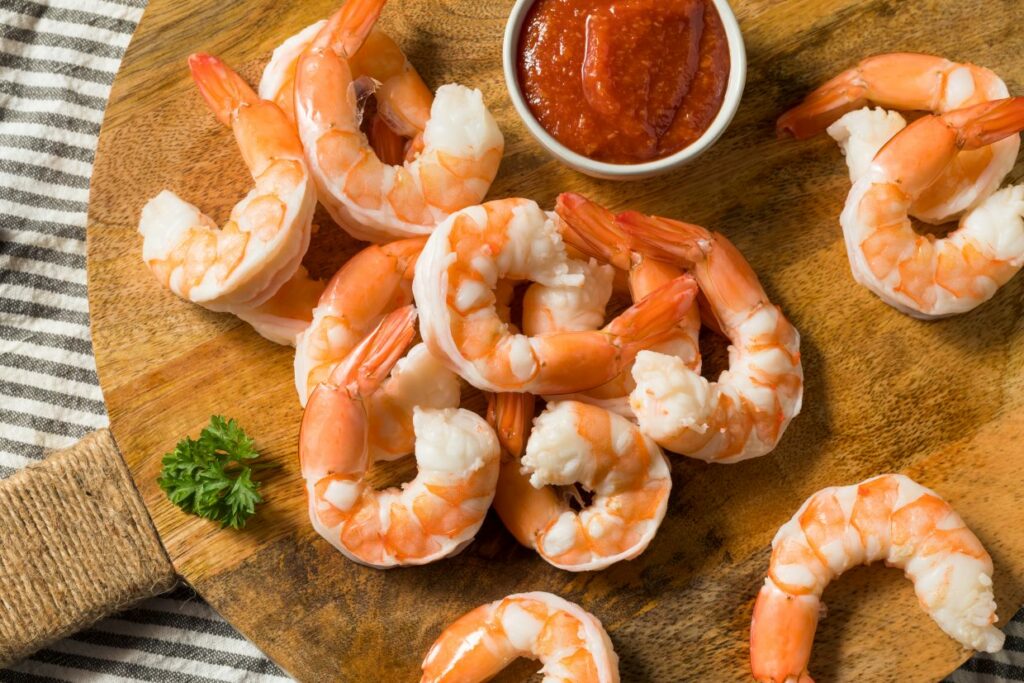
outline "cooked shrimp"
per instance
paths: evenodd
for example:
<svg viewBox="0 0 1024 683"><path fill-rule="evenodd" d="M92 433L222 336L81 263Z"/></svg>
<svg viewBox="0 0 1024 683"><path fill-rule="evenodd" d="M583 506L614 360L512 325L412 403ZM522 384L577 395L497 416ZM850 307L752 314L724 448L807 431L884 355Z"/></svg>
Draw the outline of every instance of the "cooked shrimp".
<svg viewBox="0 0 1024 683"><path fill-rule="evenodd" d="M269 299L261 305L251 309L234 308L235 315L250 325L262 336L278 344L296 346L298 338L309 326L312 320L313 311L324 289L324 282L310 278L305 267L300 266L293 277L288 281Z"/></svg>
<svg viewBox="0 0 1024 683"><path fill-rule="evenodd" d="M522 303L522 327L525 333L532 336L560 332L586 331L599 329L605 322L607 304L613 292L614 270L609 266L593 261L569 260L567 276L580 275L578 283L549 285L533 282L525 291Z"/></svg>
<svg viewBox="0 0 1024 683"><path fill-rule="evenodd" d="M335 274L313 312L313 319L299 337L295 356L295 377L301 403L305 406L308 396L380 322L386 314L412 302L411 283L415 261L426 238L413 238L380 246L372 245L355 255ZM458 377L432 356L423 344L418 344L397 362L389 377L368 400L368 444L371 462L394 459L410 453L415 443L412 418L415 407L437 409L459 407L460 387Z"/></svg>
<svg viewBox="0 0 1024 683"><path fill-rule="evenodd" d="M512 595L472 610L447 627L430 649L423 663L421 683L481 683L493 677L517 658L526 657L542 661L543 683L615 683L619 682L618 659L609 636L598 619L575 604L549 593L532 592Z"/></svg>
<svg viewBox="0 0 1024 683"><path fill-rule="evenodd" d="M255 312L295 277L289 291L299 296L289 308L311 301L309 279L296 275L309 243L315 199L299 139L281 110L273 103L260 100L246 83L217 58L197 53L188 59L192 74L206 102L222 123L231 126L244 160L255 181L255 186L232 210L230 219L220 228L197 208L165 189L143 207L138 231L143 237L143 259L159 281L177 295L215 311L238 313L259 324L262 314ZM279 313L287 307L280 300L272 307ZM274 336L280 330L268 329L267 336Z"/></svg>
<svg viewBox="0 0 1024 683"><path fill-rule="evenodd" d="M535 409L535 396L527 393L487 393L487 420L495 431L502 450L500 471L495 495L492 505L507 530L526 548L536 549L536 532L542 525L539 520L555 519L561 512L561 500L546 488L536 489L530 483L530 476L522 470L521 459L529 436Z"/></svg>
<svg viewBox="0 0 1024 683"><path fill-rule="evenodd" d="M611 265L628 275L628 284L633 300L638 301L675 278L683 275L683 271L675 266L647 257L631 249L629 237L617 224L614 214L583 196L573 193L563 193L557 198L556 211L562 220L562 234L567 243L589 256ZM698 306L693 306L681 322L647 347L648 350L679 357L687 367L699 373L701 365L699 345L700 313ZM573 394L573 398L605 407L632 418L627 398L635 386L629 366L610 382L589 391ZM534 333L524 320L524 331L530 335Z"/></svg>
<svg viewBox="0 0 1024 683"><path fill-rule="evenodd" d="M432 100L413 69L405 67L404 57L393 80L395 92L383 92L378 99L378 109L395 132L414 135L422 124L415 156L399 167L382 163L360 129L362 114L357 91L357 79L361 84L373 79L360 79L359 69L371 74L383 69L382 64L359 63L357 52L368 38L385 0L349 0L329 20L300 59L295 78L296 121L318 188L319 198L336 221L358 239L380 242L428 233L453 211L481 202L494 178L503 152L503 138L479 91L452 84L441 87ZM430 111L424 122L423 111Z"/></svg>
<svg viewBox="0 0 1024 683"><path fill-rule="evenodd" d="M296 70L299 59L322 29L328 20L322 19L308 26L288 38L272 51L271 57L264 69L257 91L261 99L268 100L276 103L291 121L295 121L294 89Z"/></svg>
<svg viewBox="0 0 1024 683"><path fill-rule="evenodd" d="M298 339L294 366L296 388L303 406L315 386L326 379L332 367L343 359L388 313L412 302L412 279L415 263L425 243L425 237L397 241L384 245L371 245L348 260L329 282L312 313L312 322Z"/></svg>
<svg viewBox="0 0 1024 683"><path fill-rule="evenodd" d="M653 539L665 515L671 486L670 465L659 447L633 423L618 414L590 404L570 400L551 402L535 422L519 467L512 463L515 453L503 466L494 505L506 527L523 545L535 549L548 563L568 571L593 571L639 556ZM500 394L495 401L494 417L499 434L511 434L519 425L523 411L518 408L520 394ZM592 502L576 512L566 498L575 493L578 484L592 495ZM566 497L555 491L555 487L572 487Z"/></svg>
<svg viewBox="0 0 1024 683"><path fill-rule="evenodd" d="M685 365L680 358L648 351L638 353L632 372L637 385L629 398L642 430L668 450L711 462L730 463L767 454L777 445L791 419L799 413L802 404L803 376L799 348L800 336L778 307L770 302L757 277L741 254L724 236L690 224L630 212L619 215L620 225L634 237L648 255L673 261L691 268L720 330L730 340L729 367L713 384Z"/></svg>
<svg viewBox="0 0 1024 683"><path fill-rule="evenodd" d="M413 419L416 409L432 409L459 408L462 389L458 376L449 370L429 352L425 345L421 343L412 347L406 355L396 363L389 376L370 397L367 405L368 421L367 445L371 462L397 459L413 451L416 442Z"/></svg>
<svg viewBox="0 0 1024 683"><path fill-rule="evenodd" d="M545 285L534 282L527 288L522 301L522 330L528 337L556 333L590 331L600 329L605 321L607 304L615 288L616 271L611 267L591 259L587 261L570 261L570 270L580 270L583 277L581 285ZM631 418L627 397L629 393L609 392L607 388L615 384L614 380L591 390L562 395L559 399L575 399L597 405Z"/></svg>
<svg viewBox="0 0 1024 683"><path fill-rule="evenodd" d="M483 390L558 394L582 390L608 382L630 363L638 347L675 325L687 312L697 289L691 278L678 278L632 307L601 330L560 333L532 337L515 333L496 311L495 287L501 279L529 280L547 285L580 286L583 276L571 267L555 222L531 200L503 199L461 210L442 223L429 238L418 261L413 286L414 297L422 316L421 333L432 352L471 384Z"/></svg>
<svg viewBox="0 0 1024 683"><path fill-rule="evenodd" d="M926 111L939 114L1010 96L1006 86L992 71L975 65L957 63L931 55L907 53L874 55L829 81L813 92L799 105L779 118L777 128L780 134L788 133L799 139L807 138L823 130L846 113L872 103L891 109ZM994 192L1015 164L1020 142L1015 135L985 147L961 152L915 201L910 214L929 223L940 224L958 216Z"/></svg>
<svg viewBox="0 0 1024 683"><path fill-rule="evenodd" d="M1009 187L990 196L964 216L957 229L944 238L916 234L907 210L957 156L960 149L978 149L1024 129L1024 98L1012 98L983 104L937 116L923 116L895 136L879 151L866 175L853 185L840 218L854 277L888 304L916 318L935 318L969 311L987 300L1024 265L1024 186Z"/></svg>
<svg viewBox="0 0 1024 683"><path fill-rule="evenodd" d="M351 353L311 395L300 428L299 458L309 497L310 516L315 530L347 557L362 564L379 568L424 564L457 553L472 540L483 521L494 494L499 468L499 444L493 431L482 418L469 411L458 409L433 410L416 408L413 415L418 473L415 479L399 488L376 490L363 478L372 463L368 446L368 403L389 371L405 353L415 333L415 310L409 305L390 314L375 331Z"/></svg>
<svg viewBox="0 0 1024 683"><path fill-rule="evenodd" d="M351 70L358 101L371 94L375 96L378 115L374 122L374 128L378 121L387 122L386 129L394 132L393 138L403 141L421 135L429 118L433 96L414 68L408 61L401 49L390 37L378 28L373 28L348 62ZM275 101L294 122L295 115L294 104L295 76L299 58L308 49L328 21L322 19L290 37L274 50L262 76L258 91L262 99ZM380 156L381 150L374 144L374 148ZM374 135L371 131L370 142L374 143Z"/></svg>
<svg viewBox="0 0 1024 683"><path fill-rule="evenodd" d="M994 625L996 618L992 584L993 565L989 554L952 508L934 492L899 474L884 474L850 486L826 488L812 495L777 533L772 543L772 554L767 577L754 607L751 629L751 664L755 679L768 683L811 682L807 667L821 607L821 595L830 581L854 566L881 561L904 570L912 582L921 605L945 633L967 647L994 653L1002 648L1004 636Z"/></svg>
<svg viewBox="0 0 1024 683"><path fill-rule="evenodd" d="M846 161L851 182L855 183L867 173L876 154L889 140L906 127L906 120L898 112L877 108L866 107L845 114L827 128L827 133L838 143Z"/></svg>

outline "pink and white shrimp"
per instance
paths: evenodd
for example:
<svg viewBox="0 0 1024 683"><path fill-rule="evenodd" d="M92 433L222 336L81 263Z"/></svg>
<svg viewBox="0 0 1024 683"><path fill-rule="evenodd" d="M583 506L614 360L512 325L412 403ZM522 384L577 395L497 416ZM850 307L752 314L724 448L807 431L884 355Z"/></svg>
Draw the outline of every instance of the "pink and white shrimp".
<svg viewBox="0 0 1024 683"><path fill-rule="evenodd" d="M452 84L442 86L433 98L398 50L401 61L381 58L395 55L391 49L370 50L360 62L358 53L372 34L380 41L391 41L381 34L371 33L385 0L348 0L326 23L299 60L295 77L295 118L317 187L319 200L339 224L357 239L380 242L426 234L455 210L481 202L494 179L503 153L503 138L479 91ZM362 114L360 91L376 81L384 82L384 89L378 101L378 111L394 132L418 138L411 158L400 165L384 164L360 129Z"/></svg>
<svg viewBox="0 0 1024 683"><path fill-rule="evenodd" d="M231 127L244 160L256 184L234 208L228 221L220 228L196 207L166 189L146 204L142 211L138 230L143 237L142 257L159 282L181 297L215 311L236 313L268 338L283 343L294 343L294 333L310 319L311 309L321 287L310 280L300 265L309 243L315 195L299 139L283 112L272 102L260 100L249 86L217 58L197 53L188 58L193 77L206 102L222 123Z"/></svg>
<svg viewBox="0 0 1024 683"><path fill-rule="evenodd" d="M561 220L560 227L567 244L599 262L612 266L627 278L629 291L634 301L638 301L674 279L684 274L683 270L671 264L647 257L642 253L632 249L630 237L619 226L613 213L581 195L573 193L561 193L556 204L556 212ZM699 306L693 306L679 324L651 342L645 349L680 358L687 367L699 374L701 365L699 338L701 323ZM593 389L559 398L577 400L601 406L632 419L633 415L628 398L635 386L630 366L611 381ZM524 304L524 331L529 334L537 334L527 315L529 310L527 300Z"/></svg>
<svg viewBox="0 0 1024 683"><path fill-rule="evenodd" d="M931 319L969 311L991 298L1024 264L1024 186L1011 186L991 195L963 216L958 228L942 239L916 233L909 215L909 209L963 151L987 147L1024 129L1024 98L1012 98L985 103L939 115L922 116L892 138L875 157L865 175L853 185L840 218L854 278L896 309L918 318Z"/></svg>
<svg viewBox="0 0 1024 683"><path fill-rule="evenodd" d="M745 258L724 236L691 224L628 212L617 217L621 227L636 240L638 249L691 270L720 330L730 340L729 369L711 384L677 357L643 350L637 356L632 371L636 386L629 399L642 430L668 450L711 462L730 463L765 455L775 448L791 420L802 410L803 374L800 358L800 335L778 307L772 304Z"/></svg>
<svg viewBox="0 0 1024 683"><path fill-rule="evenodd" d="M475 536L493 499L499 468L499 445L494 432L482 418L469 411L455 408L436 410L415 408L412 417L418 473L415 479L399 488L376 490L364 477L373 462L368 444L370 401L398 359L405 355L415 333L415 309L410 306L394 311L313 391L305 410L300 430L299 459L308 494L310 518L316 531L347 557L362 564L379 568L430 563L461 551Z"/></svg>
<svg viewBox="0 0 1024 683"><path fill-rule="evenodd" d="M821 607L821 595L830 582L851 567L880 561L903 570L912 582L920 603L944 632L967 647L992 653L1001 650L1005 636L994 626L996 618L992 584L993 562L979 541L945 500L902 474L885 474L851 486L825 488L811 496L778 532L772 543L772 554L767 577L754 605L750 641L752 670L756 680L766 683L812 682L807 669Z"/></svg>
<svg viewBox="0 0 1024 683"><path fill-rule="evenodd" d="M872 56L832 79L807 96L803 102L779 118L777 128L780 134L788 133L799 139L810 137L830 126L829 132L843 147L853 180L885 142L905 124L900 115L866 109L856 115L849 113L872 104L889 109L923 111L939 114L1010 96L1006 86L991 70L971 64L958 63L927 54L895 53ZM960 151L912 204L910 214L925 222L940 224L957 217L993 193L1013 168L1020 146L1017 136L980 148Z"/></svg>
<svg viewBox="0 0 1024 683"><path fill-rule="evenodd" d="M661 449L626 418L594 405L575 401L553 401L535 421L520 461L519 452L522 442L523 417L532 413L532 396L508 393L492 396L489 415L506 449L513 449L503 462L494 505L506 528L524 545L537 551L550 564L569 571L594 571L639 556L652 541L666 513L671 484L670 466ZM578 485L591 494L591 502L577 511L554 487L574 487Z"/></svg>
<svg viewBox="0 0 1024 683"><path fill-rule="evenodd" d="M631 362L638 347L674 326L688 312L697 291L691 277L678 278L626 311L602 329L531 336L515 333L498 312L495 291L500 280L527 280L547 285L581 286L585 275L571 265L554 220L531 200L503 199L464 209L447 218L431 235L417 263L412 291L422 318L421 333L430 350L469 383L485 391L563 394L590 388L611 380Z"/></svg>
<svg viewBox="0 0 1024 683"><path fill-rule="evenodd" d="M519 656L539 660L543 665L541 672L545 683L619 683L618 659L609 636L598 619L577 605L550 593L533 592L512 595L472 610L447 627L432 646L423 661L421 683L481 683L492 678Z"/></svg>
<svg viewBox="0 0 1024 683"><path fill-rule="evenodd" d="M371 146L385 164L401 164L407 154L414 154L422 145L422 134L429 118L433 96L400 48L387 34L375 27L369 33L349 61L358 102L363 105L372 94L374 107L367 133ZM328 21L322 19L290 37L275 49L263 72L258 91L261 98L276 102L291 120L295 120L294 97L296 72L299 59L308 49Z"/></svg>
<svg viewBox="0 0 1024 683"><path fill-rule="evenodd" d="M424 237L396 241L385 245L371 245L359 252L346 262L331 279L312 312L312 321L307 329L298 337L294 367L296 388L303 406L315 386L326 379L333 366L342 360L389 313L412 302L412 278L416 261L425 243Z"/></svg>

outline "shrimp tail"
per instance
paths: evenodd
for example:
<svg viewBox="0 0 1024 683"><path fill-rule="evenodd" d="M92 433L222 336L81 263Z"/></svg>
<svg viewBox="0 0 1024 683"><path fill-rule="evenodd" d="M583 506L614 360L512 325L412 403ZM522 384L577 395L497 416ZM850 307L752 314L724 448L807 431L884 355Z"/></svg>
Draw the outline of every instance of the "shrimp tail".
<svg viewBox="0 0 1024 683"><path fill-rule="evenodd" d="M499 440L505 451L516 458L520 457L524 451L533 418L535 403L535 396L528 393L512 393L487 393L487 420L495 430Z"/></svg>
<svg viewBox="0 0 1024 683"><path fill-rule="evenodd" d="M618 215L616 220L620 227L630 238L634 244L634 248L652 258L688 267L703 260L708 250L713 234L703 227L670 219L645 215L632 210Z"/></svg>
<svg viewBox="0 0 1024 683"><path fill-rule="evenodd" d="M951 112L943 116L946 122L957 129L957 148L970 150L981 148L1024 130L1024 97L1013 97L987 102Z"/></svg>
<svg viewBox="0 0 1024 683"><path fill-rule="evenodd" d="M847 70L827 82L807 96L800 104L784 113L777 121L776 130L778 137L783 138L788 135L799 140L810 138L820 133L846 113L867 106L866 89L860 77L860 70L856 67Z"/></svg>
<svg viewBox="0 0 1024 683"><path fill-rule="evenodd" d="M687 268L697 269L703 293L709 301L702 318L708 321L709 314L714 316L717 328L724 331L731 326L721 316L730 312L748 311L769 302L755 272L736 247L721 234L711 232L699 226L663 218L630 212L619 216L619 222L636 243L636 249L653 258L668 261Z"/></svg>
<svg viewBox="0 0 1024 683"><path fill-rule="evenodd" d="M750 638L751 666L754 677L757 681L765 683L813 683L807 668L820 611L820 601L813 595L792 596L767 583L762 588L755 603Z"/></svg>
<svg viewBox="0 0 1024 683"><path fill-rule="evenodd" d="M627 272L631 266L631 249L628 237L617 224L615 216L612 212L582 195L568 192L558 195L555 211L564 222L564 240L587 255L608 263Z"/></svg>
<svg viewBox="0 0 1024 683"><path fill-rule="evenodd" d="M231 127L234 114L242 105L253 105L259 101L258 95L243 79L218 57L205 53L195 53L189 56L188 61L192 77L205 101L220 122Z"/></svg>
<svg viewBox="0 0 1024 683"><path fill-rule="evenodd" d="M400 358L404 355L415 334L416 309L410 305L391 312L360 344L349 356L335 367L327 381L317 386L306 405L300 429L299 457L304 476L318 480L329 472L337 471L337 463L344 460L343 454L355 450L365 454L366 439L365 426L366 417L365 401L380 385ZM358 461L356 469L365 465L365 457ZM362 409L350 410L353 405L362 405Z"/></svg>
<svg viewBox="0 0 1024 683"><path fill-rule="evenodd" d="M606 332L622 339L629 355L633 352L649 346L652 340L672 329L684 318L693 304L698 291L698 287L693 277L687 274L679 276L653 292L615 318L606 328Z"/></svg>
<svg viewBox="0 0 1024 683"><path fill-rule="evenodd" d="M354 363L357 367L353 377L350 373L346 386L351 393L361 396L367 396L377 390L394 366L406 353L416 333L415 323L417 314L414 305L407 305L389 314L361 347L355 351Z"/></svg>
<svg viewBox="0 0 1024 683"><path fill-rule="evenodd" d="M342 58L349 58L357 52L376 23L387 0L346 0L340 9L331 16L311 45L312 50L329 48Z"/></svg>

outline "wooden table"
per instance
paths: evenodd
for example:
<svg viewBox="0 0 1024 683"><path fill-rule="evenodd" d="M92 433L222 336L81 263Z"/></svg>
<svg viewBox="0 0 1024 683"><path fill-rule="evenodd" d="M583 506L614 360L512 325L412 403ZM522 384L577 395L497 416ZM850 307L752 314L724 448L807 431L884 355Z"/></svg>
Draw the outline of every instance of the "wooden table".
<svg viewBox="0 0 1024 683"><path fill-rule="evenodd" d="M500 69L500 38L511 1L393 0L382 21L432 86L455 80L482 89L506 136L506 155L490 196L524 195L550 207L558 191L581 191L617 209L634 208L703 224L726 233L747 256L770 294L801 331L806 385L804 408L773 455L734 466L714 466L675 457L671 506L658 536L642 557L594 574L562 573L517 545L492 516L463 555L422 568L376 571L350 563L315 535L308 522L295 451L300 412L292 384L292 350L267 343L241 322L181 301L159 287L142 263L136 225L143 202L168 187L222 219L248 184L230 135L205 109L189 80L184 57L198 49L220 54L254 82L275 44L328 12L335 3L151 1L116 80L101 134L89 217L88 272L96 359L114 433L176 567L220 613L291 673L303 680L415 680L422 655L446 623L476 605L516 591L550 589L598 614L611 632L626 681L749 680L747 641L751 606L767 565L770 537L810 493L826 485L851 483L884 471L903 471L946 496L992 552L996 567L996 594L1005 620L1024 599L1024 453L1024 316L1024 277L1015 278L994 300L970 314L935 323L916 322L882 303L850 277L837 218L849 186L841 155L827 137L799 144L774 138L774 118L818 83L870 53L901 50L926 51L987 65L1006 78L1012 92L1024 93L1024 45L1016 2L797 0L749 0L735 3L751 60L745 98L733 125L712 151L677 174L621 185L588 179L553 162L526 133L508 101ZM926 680L939 678L968 656L918 609L909 583L895 571L877 567L852 571L825 594L830 614L821 624L810 670L821 680ZM245 531L223 531L170 505L155 483L161 457L184 434L196 434L213 412L234 416L254 435L261 450L283 467L267 477L265 506ZM357 246L320 213L307 263L315 274L329 276ZM709 366L721 368L722 343L708 340ZM508 671L508 681L526 676L526 665Z"/></svg>

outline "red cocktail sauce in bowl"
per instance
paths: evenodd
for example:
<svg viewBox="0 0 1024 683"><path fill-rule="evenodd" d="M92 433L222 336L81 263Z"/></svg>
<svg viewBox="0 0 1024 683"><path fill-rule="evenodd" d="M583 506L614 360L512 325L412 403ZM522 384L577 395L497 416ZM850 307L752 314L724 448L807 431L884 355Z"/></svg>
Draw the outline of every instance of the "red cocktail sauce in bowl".
<svg viewBox="0 0 1024 683"><path fill-rule="evenodd" d="M745 56L739 29L725 0L518 0L506 32L505 58L506 76L515 103L532 133L557 157L584 172L605 177L640 177L667 170L689 160L713 142L727 125L737 107L745 78ZM690 155L680 153L702 142L703 146Z"/></svg>

